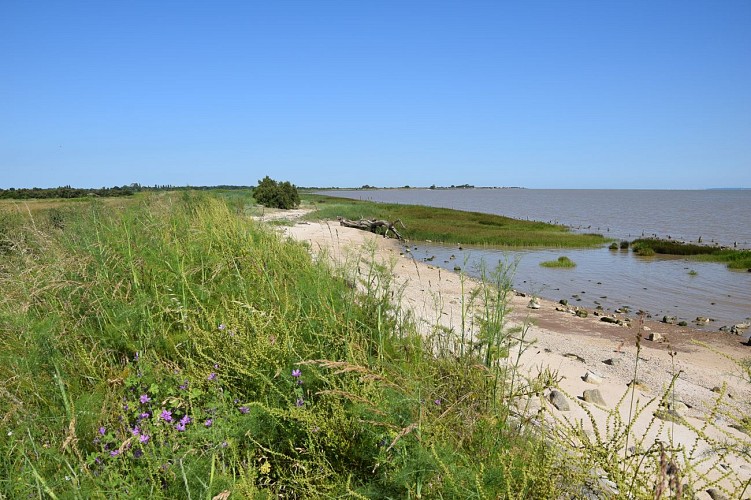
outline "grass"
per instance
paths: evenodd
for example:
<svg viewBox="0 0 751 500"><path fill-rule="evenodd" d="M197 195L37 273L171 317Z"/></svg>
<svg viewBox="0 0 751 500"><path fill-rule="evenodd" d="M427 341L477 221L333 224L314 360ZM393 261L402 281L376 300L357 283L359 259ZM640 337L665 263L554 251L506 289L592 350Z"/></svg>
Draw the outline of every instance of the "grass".
<svg viewBox="0 0 751 500"><path fill-rule="evenodd" d="M506 425L509 398L529 385L517 378L512 385L497 358L512 337L502 331L502 315L488 314L484 344L459 356L418 335L391 300L390 270L366 260L348 269L332 269L323 261L313 262L305 245L289 243L238 213L241 202L187 193L167 196L144 196L127 206L114 208L95 200L26 213L14 212L4 219L0 271L0 326L11 334L0 337L0 403L3 439L0 443L0 497L101 498L209 498L227 491L238 497L497 497L512 491L527 497L552 497L564 486L559 466L551 463L544 443ZM524 471L529 464L546 473L531 475Z"/></svg>
<svg viewBox="0 0 751 500"><path fill-rule="evenodd" d="M605 244L608 240L600 235L572 233L567 227L540 222L525 221L496 215L414 205L378 203L303 193L302 199L316 206L317 210L308 216L308 220L334 219L338 216L350 219L375 218L393 221L400 218L406 229L400 230L406 239L450 243L500 246L505 247L596 247Z"/></svg>
<svg viewBox="0 0 751 500"><path fill-rule="evenodd" d="M540 262L540 266L544 267L553 268L571 268L576 267L576 263L569 258L565 256L560 256L557 260Z"/></svg>
<svg viewBox="0 0 751 500"><path fill-rule="evenodd" d="M530 344L525 326L510 329L506 322L513 270L499 266L462 299L461 331L436 330L419 336L408 312L401 310L390 267L365 254L339 268L331 268L325 259L312 259L306 246L285 241L270 229L247 218L244 197L185 192L140 196L128 205L113 207L97 200L37 210L3 212L0 260L0 328L9 334L0 336L0 495L7 498L238 498L580 498L586 487L598 497L599 486L589 486L594 468L616 483L622 498L654 498L661 454L655 447L637 440L633 453L623 443L629 423L614 419L607 434L587 434L579 426L550 428L544 423L556 416L544 405L529 405L556 384L557 376L547 371L530 378L519 369L520 355ZM691 468L684 469L685 481L694 481Z"/></svg>
<svg viewBox="0 0 751 500"><path fill-rule="evenodd" d="M648 256L656 254L675 255L690 257L692 260L727 263L729 269L751 269L751 250L738 250L726 248L678 242L677 241L649 238L639 239L632 242L632 247L635 253L644 256Z"/></svg>

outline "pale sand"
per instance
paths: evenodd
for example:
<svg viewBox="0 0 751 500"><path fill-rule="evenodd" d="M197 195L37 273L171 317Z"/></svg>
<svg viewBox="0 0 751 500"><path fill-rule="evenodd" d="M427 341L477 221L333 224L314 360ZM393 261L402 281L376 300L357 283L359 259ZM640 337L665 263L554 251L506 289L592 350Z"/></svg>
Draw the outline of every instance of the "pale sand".
<svg viewBox="0 0 751 500"><path fill-rule="evenodd" d="M531 324L525 338L536 341L521 356L522 366L531 376L546 368L558 372L560 388L568 394L571 411L561 412L551 407L549 414L563 422L583 421L591 436L592 425L582 405L589 410L602 434L606 434L608 412L594 405L578 401L586 389L600 388L609 409L613 409L626 391L628 382L633 379L638 325L635 320L630 327L607 324L591 314L586 319L555 310L558 304L540 299L540 309L527 308L530 298L514 295L511 300L510 325ZM727 393L722 400L739 408L736 414L750 415L751 384L743 380L740 369L725 356L739 360L749 355L750 347L742 345L740 337L719 333L710 333L647 321L643 335L637 378L645 383L647 389L635 391L639 404L645 404L652 398L661 396L677 370L682 370L676 384L676 395L690 407L679 412L698 429L719 395L711 389L727 383ZM308 242L313 254L318 255L323 251L337 265L366 265L372 255L377 261L393 268L394 283L400 294L402 308L413 313L421 333L430 334L439 325L448 331L461 331L462 311L462 281L465 294L476 284L470 279L413 259L402 244L364 231L342 227L335 220L308 223L300 222L282 229L286 235L296 240ZM657 406L656 401L636 420L629 446L639 437L644 437L644 446L649 446L658 438L667 444L671 433L673 441L690 449L696 441L696 434L685 426L653 419L652 415ZM751 464L733 457L725 457L720 461L738 478L722 480L720 484L737 495L737 485L751 479ZM750 441L748 436L729 427L730 422L719 416L715 422L720 431L710 426L706 431L711 437L725 440ZM671 360L667 343L655 343L645 339L649 331L662 333L670 342L670 348L677 353ZM599 386L584 382L582 378L589 369L604 378ZM628 419L630 397L619 408L624 421ZM706 342L713 350L693 344L693 340ZM612 358L621 359L614 367L603 362ZM707 444L700 441L697 449L708 452ZM721 475L721 469L710 473L713 478ZM710 498L704 491L696 498ZM532 400L532 410L541 403Z"/></svg>

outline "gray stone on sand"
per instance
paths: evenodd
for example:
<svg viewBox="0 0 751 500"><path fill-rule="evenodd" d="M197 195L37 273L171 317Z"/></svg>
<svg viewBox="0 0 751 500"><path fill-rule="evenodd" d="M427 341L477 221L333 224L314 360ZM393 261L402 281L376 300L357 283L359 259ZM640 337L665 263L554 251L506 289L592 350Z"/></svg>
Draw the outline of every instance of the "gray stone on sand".
<svg viewBox="0 0 751 500"><path fill-rule="evenodd" d="M664 337L660 333L656 332L650 332L648 336L648 340L655 342L662 342L664 341Z"/></svg>
<svg viewBox="0 0 751 500"><path fill-rule="evenodd" d="M601 384L603 380L602 376L599 375L591 371L587 371L583 378L584 381L588 383L595 384Z"/></svg>
<svg viewBox="0 0 751 500"><path fill-rule="evenodd" d="M554 407L560 411L570 411L570 407L567 398L560 391L556 390L552 390L549 395L549 399L551 403Z"/></svg>
<svg viewBox="0 0 751 500"><path fill-rule="evenodd" d="M592 389L583 391L583 398L585 402L591 403L599 406L606 407L607 405L599 389Z"/></svg>

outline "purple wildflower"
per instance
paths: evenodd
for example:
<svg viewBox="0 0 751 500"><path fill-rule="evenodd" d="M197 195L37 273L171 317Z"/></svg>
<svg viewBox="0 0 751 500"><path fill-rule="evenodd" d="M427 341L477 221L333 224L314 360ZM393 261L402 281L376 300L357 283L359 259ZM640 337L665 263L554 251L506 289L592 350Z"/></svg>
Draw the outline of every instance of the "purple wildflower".
<svg viewBox="0 0 751 500"><path fill-rule="evenodd" d="M239 409L239 410L242 414L246 414L249 413L249 407L245 406L241 406Z"/></svg>
<svg viewBox="0 0 751 500"><path fill-rule="evenodd" d="M141 404L145 404L151 401L151 398L147 395L149 394L142 394L139 399L139 400Z"/></svg>
<svg viewBox="0 0 751 500"><path fill-rule="evenodd" d="M171 422L173 421L172 412L166 409L161 412L160 417L163 420L167 422Z"/></svg>
<svg viewBox="0 0 751 500"><path fill-rule="evenodd" d="M292 372L292 376L296 378L302 377L301 376L301 370L299 369L294 369Z"/></svg>
<svg viewBox="0 0 751 500"><path fill-rule="evenodd" d="M144 419L148 419L150 416L151 415L147 412L144 412L139 415L139 419L143 420Z"/></svg>
<svg viewBox="0 0 751 500"><path fill-rule="evenodd" d="M123 410L125 411L129 411L129 406L126 402L124 405L123 403Z"/></svg>
<svg viewBox="0 0 751 500"><path fill-rule="evenodd" d="M106 434L106 428L102 426L102 427L99 428L99 434L103 436Z"/></svg>
<svg viewBox="0 0 751 500"><path fill-rule="evenodd" d="M94 438L92 442L94 443L92 444L98 444L100 443L100 439L97 437L95 438Z"/></svg>
<svg viewBox="0 0 751 500"><path fill-rule="evenodd" d="M302 407L304 405L304 401L303 398L298 398L296 401L296 406L298 407Z"/></svg>
<svg viewBox="0 0 751 500"><path fill-rule="evenodd" d="M440 398L434 401L435 405L440 406L442 402Z"/></svg>
<svg viewBox="0 0 751 500"><path fill-rule="evenodd" d="M192 419L187 415L186 415L181 418L180 423L184 425L191 423Z"/></svg>
<svg viewBox="0 0 751 500"><path fill-rule="evenodd" d="M226 448L228 447L228 443L227 441L223 441L220 446L222 447L220 448Z"/></svg>
<svg viewBox="0 0 751 500"><path fill-rule="evenodd" d="M217 374L213 372L211 372L207 378L209 381L213 381L217 376Z"/></svg>
<svg viewBox="0 0 751 500"><path fill-rule="evenodd" d="M224 330L226 327L226 325L222 323L223 324L219 324L218 329L220 330Z"/></svg>
<svg viewBox="0 0 751 500"><path fill-rule="evenodd" d="M145 444L149 441L150 437L148 434L141 434L139 437L139 439L140 443Z"/></svg>
<svg viewBox="0 0 751 500"><path fill-rule="evenodd" d="M188 386L188 382L186 379L183 384L179 386L179 389L182 390L187 390Z"/></svg>
<svg viewBox="0 0 751 500"><path fill-rule="evenodd" d="M175 429L180 432L182 432L186 430L186 428L185 424L181 423L179 423L175 425Z"/></svg>
<svg viewBox="0 0 751 500"><path fill-rule="evenodd" d="M142 456L143 456L143 451L140 449L136 449L133 453L134 458L138 459L139 458Z"/></svg>
<svg viewBox="0 0 751 500"><path fill-rule="evenodd" d="M219 365L220 364L216 363L213 365L215 369L219 369Z"/></svg>
<svg viewBox="0 0 751 500"><path fill-rule="evenodd" d="M205 426L207 427L211 427L213 424L213 419L209 418L204 423Z"/></svg>
<svg viewBox="0 0 751 500"><path fill-rule="evenodd" d="M139 427L135 426L131 431L132 435L134 436L138 436L140 435L140 431Z"/></svg>
<svg viewBox="0 0 751 500"><path fill-rule="evenodd" d="M120 453L119 449L118 449L111 451L110 454L111 457L115 457L119 455Z"/></svg>

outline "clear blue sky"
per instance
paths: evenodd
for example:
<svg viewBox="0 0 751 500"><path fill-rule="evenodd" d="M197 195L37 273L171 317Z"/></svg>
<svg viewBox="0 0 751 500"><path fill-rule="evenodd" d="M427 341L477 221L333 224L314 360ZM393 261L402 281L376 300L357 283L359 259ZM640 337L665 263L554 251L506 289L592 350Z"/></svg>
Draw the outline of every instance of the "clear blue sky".
<svg viewBox="0 0 751 500"><path fill-rule="evenodd" d="M96 187L128 184L253 185L265 175L304 186L415 186L462 184L556 188L658 188L751 187L751 0L606 1L386 1L48 1L3 0L0 4L0 187Z"/></svg>

